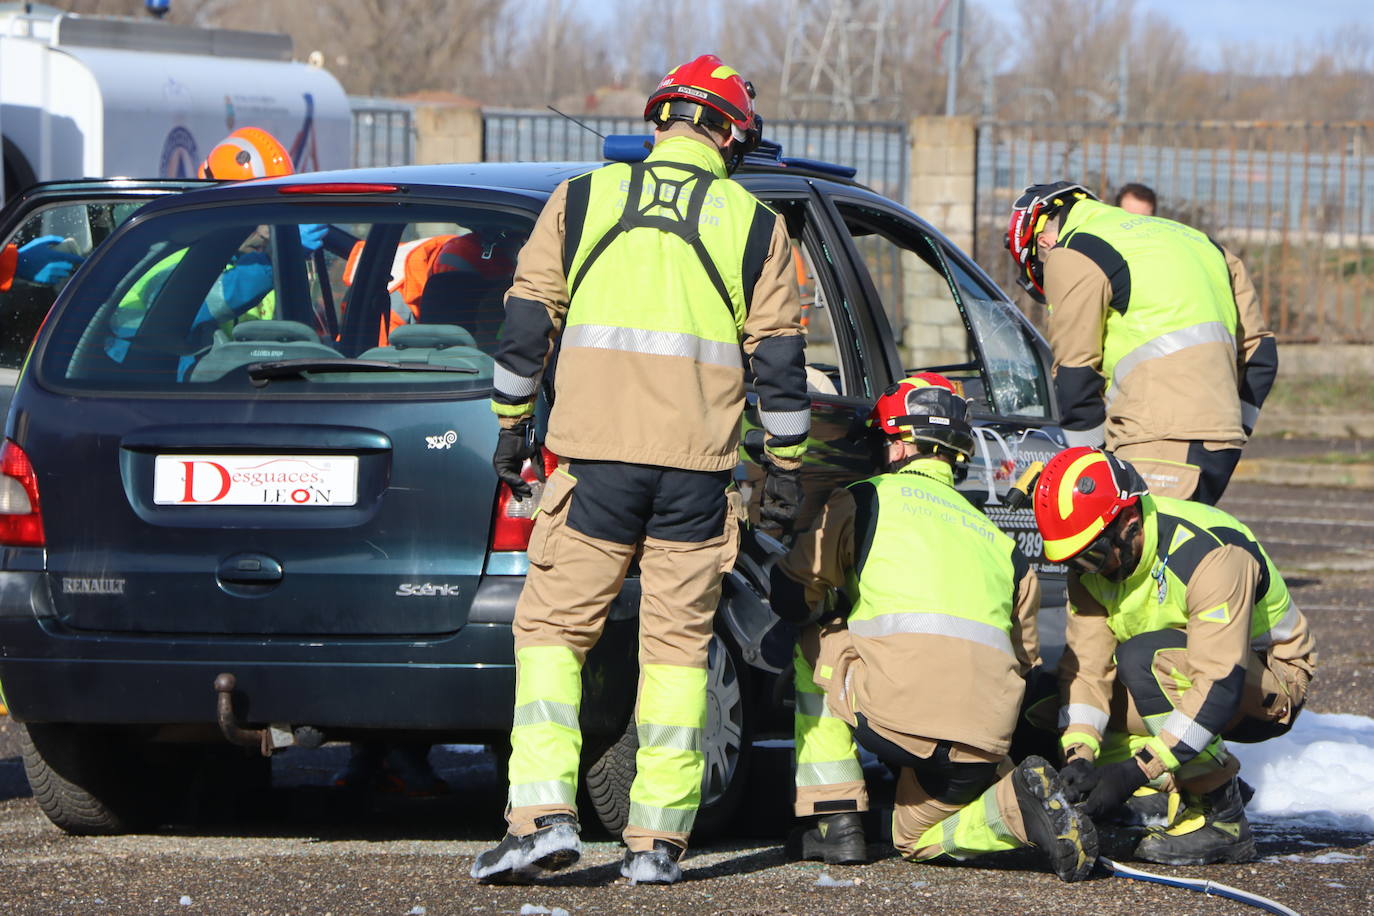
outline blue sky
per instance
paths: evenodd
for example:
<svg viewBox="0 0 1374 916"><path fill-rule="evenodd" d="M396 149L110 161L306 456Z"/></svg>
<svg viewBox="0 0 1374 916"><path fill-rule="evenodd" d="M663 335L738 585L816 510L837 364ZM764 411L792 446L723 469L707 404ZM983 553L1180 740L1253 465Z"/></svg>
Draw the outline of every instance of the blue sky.
<svg viewBox="0 0 1374 916"><path fill-rule="evenodd" d="M1321 37L1356 22L1374 30L1374 4L1367 0L1205 0L1136 0L1137 13L1148 11L1160 13L1186 32L1190 41L1205 59L1199 63L1207 64L1213 62L1223 44L1257 42L1281 50L1292 43L1311 43ZM995 14L1010 29L1020 22L1019 9L1027 0L968 0Z"/></svg>
<svg viewBox="0 0 1374 916"><path fill-rule="evenodd" d="M1137 12L1154 11L1162 14L1187 33L1189 40L1202 58L1199 62L1205 66L1215 64L1221 47L1226 44L1258 42L1281 52L1293 43L1310 44L1322 37L1356 22L1374 33L1374 3L1369 0L1136 0ZM995 14L1013 36L1020 19L1018 9L1033 0L967 0ZM609 15L606 5L596 0L571 0L575 5L602 19ZM776 4L779 16L785 16L786 5L780 0Z"/></svg>

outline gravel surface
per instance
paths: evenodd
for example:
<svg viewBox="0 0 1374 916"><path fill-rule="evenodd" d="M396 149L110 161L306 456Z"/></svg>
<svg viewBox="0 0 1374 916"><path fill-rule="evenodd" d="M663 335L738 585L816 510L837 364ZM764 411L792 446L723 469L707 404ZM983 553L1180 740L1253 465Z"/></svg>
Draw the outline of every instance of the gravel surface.
<svg viewBox="0 0 1374 916"><path fill-rule="evenodd" d="M543 885L482 888L466 876L473 857L500 837L503 790L489 756L439 747L431 758L455 791L437 799L353 795L330 786L330 776L348 757L344 746L289 752L274 759L274 790L198 826L176 826L151 834L96 838L66 836L48 823L30 797L18 755L15 722L0 720L0 912L28 914L325 913L427 916L454 913L662 913L743 914L915 912L1090 914L1240 914L1259 910L1195 892L1104 877L1066 886L1043 872L1032 850L985 860L985 867L911 864L896 859L876 841L869 850L879 861L850 869L784 861L780 839L789 825L787 750L756 748L749 802L728 837L696 847L684 861L685 881L671 888L631 886L619 877L620 846L590 836L580 865ZM1374 501L1361 494L1237 483L1223 504L1252 527L1271 552L1316 630L1321 659L1308 710L1374 714ZM1247 865L1194 868L1146 867L1151 871L1212 880L1272 897L1306 916L1374 913L1374 835L1262 825L1256 830L1261 860ZM1111 836L1110 851L1127 859L1130 836Z"/></svg>

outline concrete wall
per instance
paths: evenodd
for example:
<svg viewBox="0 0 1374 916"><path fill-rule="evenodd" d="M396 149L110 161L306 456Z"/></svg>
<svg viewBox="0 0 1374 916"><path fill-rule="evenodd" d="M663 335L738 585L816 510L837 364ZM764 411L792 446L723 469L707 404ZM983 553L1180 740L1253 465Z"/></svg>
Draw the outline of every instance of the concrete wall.
<svg viewBox="0 0 1374 916"><path fill-rule="evenodd" d="M415 164L434 164L460 162L480 162L483 155L483 121L481 109L473 106L432 103L422 103L415 106L416 153Z"/></svg>

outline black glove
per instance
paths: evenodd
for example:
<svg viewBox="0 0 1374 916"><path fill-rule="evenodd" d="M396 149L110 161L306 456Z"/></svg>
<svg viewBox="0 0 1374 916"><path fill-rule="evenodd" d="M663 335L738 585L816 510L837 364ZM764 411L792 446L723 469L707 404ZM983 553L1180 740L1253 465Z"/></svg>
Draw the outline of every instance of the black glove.
<svg viewBox="0 0 1374 916"><path fill-rule="evenodd" d="M1096 766L1094 762L1083 757L1076 757L1058 771L1067 799L1072 804L1078 804L1088 797L1100 780L1102 769Z"/></svg>
<svg viewBox="0 0 1374 916"><path fill-rule="evenodd" d="M1094 819L1101 818L1121 805L1139 788L1148 782L1148 778L1134 757L1123 761L1100 767L1096 783L1083 806L1083 813Z"/></svg>
<svg viewBox="0 0 1374 916"><path fill-rule="evenodd" d="M760 522L772 527L790 528L799 513L803 496L800 469L788 470L777 465L765 454L763 464L765 475L760 511Z"/></svg>
<svg viewBox="0 0 1374 916"><path fill-rule="evenodd" d="M522 500L530 498L533 492L531 486L520 476L525 460L532 459L536 476L542 481L546 479L541 452L541 443L536 439L533 417L526 417L510 428L504 428L500 430L492 464L499 479L508 485L514 496Z"/></svg>

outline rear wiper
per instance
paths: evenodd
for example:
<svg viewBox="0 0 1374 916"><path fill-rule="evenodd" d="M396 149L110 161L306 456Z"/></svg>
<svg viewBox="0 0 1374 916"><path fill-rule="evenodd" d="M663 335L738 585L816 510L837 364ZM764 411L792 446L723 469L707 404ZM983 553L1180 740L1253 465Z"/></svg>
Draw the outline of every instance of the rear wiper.
<svg viewBox="0 0 1374 916"><path fill-rule="evenodd" d="M440 372L466 374L478 374L480 370L470 367L406 363L378 360L300 358L296 359L254 363L247 365L248 376L256 384L264 384L275 379L302 377L307 373L375 372Z"/></svg>

